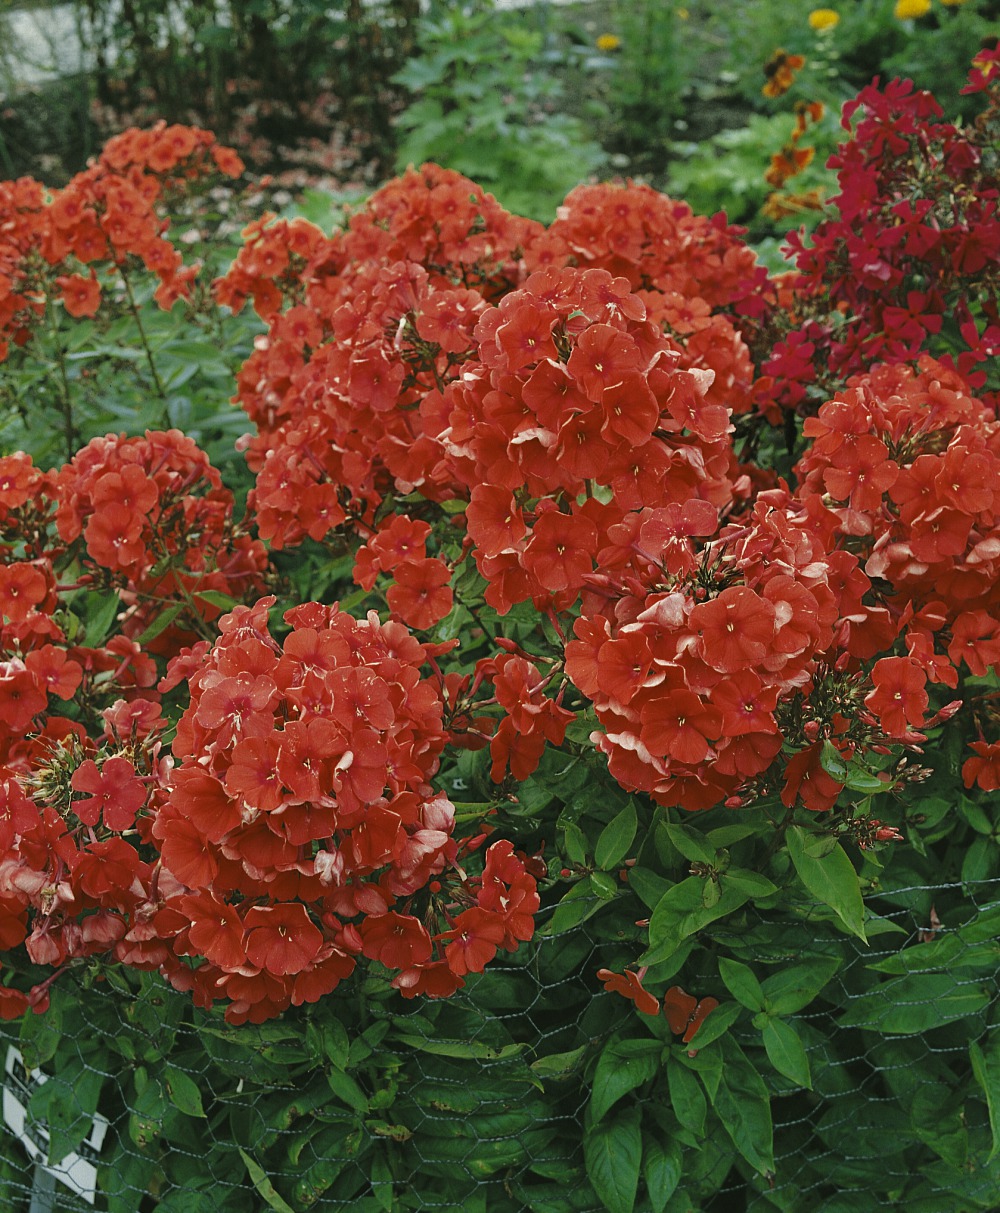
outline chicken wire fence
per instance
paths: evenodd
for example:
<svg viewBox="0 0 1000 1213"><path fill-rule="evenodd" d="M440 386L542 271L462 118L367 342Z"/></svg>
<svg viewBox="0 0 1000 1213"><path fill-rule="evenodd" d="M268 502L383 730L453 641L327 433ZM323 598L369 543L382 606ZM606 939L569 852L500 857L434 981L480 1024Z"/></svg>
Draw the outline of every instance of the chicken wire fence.
<svg viewBox="0 0 1000 1213"><path fill-rule="evenodd" d="M436 1003L372 997L371 978L337 991L321 1006L257 1027L229 1028L153 978L130 988L121 977L68 986L49 1014L1 1025L5 1058L0 1203L4 1213L151 1213L371 1209L591 1211L607 1208L588 1181L583 1148L595 1058L612 1032L642 1033L641 1018L627 1002L602 990L595 970L621 959L621 945L598 939L591 920L557 933L542 928L534 943L496 962L452 999ZM841 935L833 942L842 963L818 997L792 1019L810 1060L811 1091L764 1069L774 1127L774 1172L754 1174L719 1125L683 1149L683 1180L668 1209L720 1212L773 1209L841 1213L888 1207L942 1213L1000 1208L1000 1169L992 1158L988 1097L973 1078L969 1052L987 1048L995 1009L1000 881L903 887L867 901L881 927L868 944ZM816 948L830 955L830 936L803 922L791 933L764 934L754 957L760 970L777 971ZM668 1100L664 1071L625 1097L642 1117L643 1132L658 1132L652 1104ZM760 1053L760 1034L745 1015L728 1031L752 1057ZM724 923L708 942L723 951L728 943ZM653 1209L641 1184L634 1209Z"/></svg>

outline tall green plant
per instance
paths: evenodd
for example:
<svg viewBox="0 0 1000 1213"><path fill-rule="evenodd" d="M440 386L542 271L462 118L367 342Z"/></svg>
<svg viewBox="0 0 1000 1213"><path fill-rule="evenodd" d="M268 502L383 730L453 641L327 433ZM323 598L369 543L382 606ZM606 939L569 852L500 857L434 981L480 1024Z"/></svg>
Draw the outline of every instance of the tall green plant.
<svg viewBox="0 0 1000 1213"><path fill-rule="evenodd" d="M417 24L416 54L393 79L408 89L414 98L396 122L404 134L396 155L399 168L431 160L480 180L509 208L535 218L552 219L557 205L569 188L598 169L604 159L600 147L588 136L581 121L563 112L564 90L557 76L552 74L546 36L528 14L500 14L490 6L469 11L459 5L436 10Z"/></svg>

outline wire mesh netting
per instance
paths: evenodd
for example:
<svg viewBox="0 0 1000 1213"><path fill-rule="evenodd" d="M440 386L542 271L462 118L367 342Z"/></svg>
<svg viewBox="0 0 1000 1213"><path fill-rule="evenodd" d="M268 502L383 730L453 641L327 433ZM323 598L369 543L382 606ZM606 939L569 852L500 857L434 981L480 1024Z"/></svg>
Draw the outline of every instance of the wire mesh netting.
<svg viewBox="0 0 1000 1213"><path fill-rule="evenodd" d="M588 1181L582 1143L592 1100L594 1064L608 1040L657 1032L622 999L602 991L594 973L616 953L585 923L541 937L446 1001L405 1003L372 977L302 1013L259 1026L231 1027L148 974L140 983L112 972L81 974L55 998L49 1013L4 1025L4 1133L0 1206L11 1213L303 1209L600 1210L605 1207ZM869 899L871 945L801 924L741 923L738 947L751 940L759 973L778 973L810 956L828 957L833 976L806 1008L791 1018L808 1056L811 1090L770 1072L767 1089L774 1128L774 1173L756 1173L739 1150L739 1134L712 1123L713 1049L665 1044L664 1063L615 1107L638 1110L645 1132L657 1135L664 1107L678 1115L684 1176L668 1209L844 1211L887 1208L939 1210L994 1209L1000 1205L1000 1169L992 1162L987 1100L971 1077L970 1051L987 1038L996 989L1000 881L900 888ZM727 1034L748 1056L764 1055L752 1016L736 1017ZM721 952L738 942L722 926L711 941ZM635 1208L654 1208L641 1188Z"/></svg>

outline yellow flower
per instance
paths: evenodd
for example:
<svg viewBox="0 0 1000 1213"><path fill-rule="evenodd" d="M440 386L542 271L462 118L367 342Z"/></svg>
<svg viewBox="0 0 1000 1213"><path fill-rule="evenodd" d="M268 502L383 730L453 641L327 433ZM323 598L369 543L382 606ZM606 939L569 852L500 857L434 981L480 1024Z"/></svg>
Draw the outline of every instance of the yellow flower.
<svg viewBox="0 0 1000 1213"><path fill-rule="evenodd" d="M809 15L808 24L813 30L822 31L833 28L839 23L840 17L839 13L832 9L826 8L821 8L812 11Z"/></svg>
<svg viewBox="0 0 1000 1213"><path fill-rule="evenodd" d="M926 15L931 10L931 0L896 0L894 15L897 19L903 20L910 19L918 19Z"/></svg>
<svg viewBox="0 0 1000 1213"><path fill-rule="evenodd" d="M608 52L617 50L621 45L621 39L616 35L606 33L599 36L596 40L595 46L601 51Z"/></svg>
<svg viewBox="0 0 1000 1213"><path fill-rule="evenodd" d="M681 7L676 10L676 16L683 21L687 21L690 16L689 9ZM965 0L955 0L955 2L961 3Z"/></svg>

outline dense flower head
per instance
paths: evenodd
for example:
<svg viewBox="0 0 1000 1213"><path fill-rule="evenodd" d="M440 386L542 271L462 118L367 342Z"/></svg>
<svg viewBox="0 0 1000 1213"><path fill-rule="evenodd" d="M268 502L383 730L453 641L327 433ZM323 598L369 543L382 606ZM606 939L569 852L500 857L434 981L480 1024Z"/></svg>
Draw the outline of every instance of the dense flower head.
<svg viewBox="0 0 1000 1213"><path fill-rule="evenodd" d="M974 126L963 128L947 121L933 96L901 80L867 87L843 108L843 124L849 135L828 164L838 170L840 193L830 202L835 212L819 224L807 242L802 234L791 233L788 243L799 273L773 350L765 360L755 390L758 406L774 421L783 409L810 413L853 375L866 371L875 363L912 363L923 353L931 353L959 372L990 408L996 408L995 390L986 391L989 365L1000 347L996 294L1000 192L995 156L988 149L997 103L995 78L978 77L991 108ZM938 340L943 328L955 337Z"/></svg>
<svg viewBox="0 0 1000 1213"><path fill-rule="evenodd" d="M0 183L0 362L7 354L10 339L23 346L47 308L59 303L71 317L93 316L102 306L106 293L120 295L124 275L140 268L153 274L158 282L154 298L168 311L179 298L189 298L197 266L185 266L182 253L167 239L169 203L220 174L237 178L244 168L237 154L218 144L211 133L198 128L161 122L147 130L129 129L108 142L96 160L63 188L49 192L28 178Z"/></svg>
<svg viewBox="0 0 1000 1213"><path fill-rule="evenodd" d="M537 905L533 881L517 858L493 879L504 843L489 849L481 882L459 881L474 904L453 916L453 924L435 936L406 908L432 879L450 870L458 854L452 804L430 785L448 736L443 726L443 703L433 680L420 676L425 651L401 623L381 623L373 612L364 621L313 602L293 609L284 616L291 630L279 646L267 626L272 597L221 619L221 638L190 680L191 703L178 724L171 792L152 826L164 869L181 890L165 903L180 925L172 945L175 955L205 956L194 977L201 998L228 998L230 1018L260 1020L293 1003L314 1002L352 971L359 953L394 970L405 994L436 988L434 975L443 967L458 986L468 971L479 971L500 946L512 947L531 934L530 917ZM503 905L496 902L496 888L506 889Z"/></svg>
<svg viewBox="0 0 1000 1213"><path fill-rule="evenodd" d="M158 603L178 595L210 592L209 598L201 600L203 617L212 619L221 612L211 601L212 593L239 599L261 588L266 556L262 545L234 526L232 493L222 486L219 474L193 440L176 431L147 431L144 437L109 436L93 440L56 474L55 486L59 501L55 519L60 539L67 545L80 540L90 563L112 575L137 600L129 616L128 634L139 635L158 611Z"/></svg>
<svg viewBox="0 0 1000 1213"><path fill-rule="evenodd" d="M680 369L678 356L624 278L613 278L608 270L549 268L537 272L484 315L477 329L479 365L450 386L445 397L452 407L444 443L464 482L472 487L467 519L478 568L489 583L486 600L502 611L527 598L568 607L583 589L608 541L609 528L621 523L624 511L696 497L721 505L732 494L729 410L707 399L712 373ZM606 486L610 500L594 495L592 484Z"/></svg>

